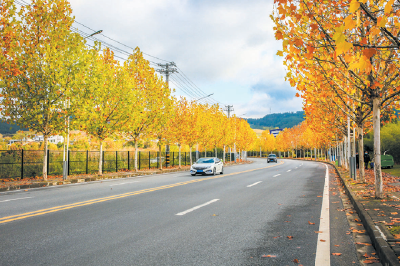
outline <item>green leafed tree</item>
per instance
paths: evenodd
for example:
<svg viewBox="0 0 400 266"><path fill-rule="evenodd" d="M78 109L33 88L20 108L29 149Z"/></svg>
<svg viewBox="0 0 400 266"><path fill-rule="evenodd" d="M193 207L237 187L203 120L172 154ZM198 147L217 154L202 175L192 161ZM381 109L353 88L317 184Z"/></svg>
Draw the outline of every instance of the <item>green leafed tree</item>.
<svg viewBox="0 0 400 266"><path fill-rule="evenodd" d="M65 103L71 95L71 89L76 86L79 81L76 77L85 67L85 56L87 49L81 36L70 31L71 26L74 20L69 2L65 0L52 1L40 0L32 0L32 5L22 6L19 10L15 5L13 0L2 0L0 5L0 115L2 120L31 130L44 135L43 177L47 180L47 141L49 136L59 133L65 129L65 118L73 112L66 107Z"/></svg>

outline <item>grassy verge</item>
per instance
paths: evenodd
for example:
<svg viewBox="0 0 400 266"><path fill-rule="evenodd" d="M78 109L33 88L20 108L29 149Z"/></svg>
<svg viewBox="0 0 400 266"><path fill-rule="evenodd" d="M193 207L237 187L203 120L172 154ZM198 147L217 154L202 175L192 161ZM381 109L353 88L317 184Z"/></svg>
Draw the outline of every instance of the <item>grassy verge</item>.
<svg viewBox="0 0 400 266"><path fill-rule="evenodd" d="M400 177L400 166L399 164L395 164L393 168L391 169L382 169L383 172L391 174L393 176Z"/></svg>

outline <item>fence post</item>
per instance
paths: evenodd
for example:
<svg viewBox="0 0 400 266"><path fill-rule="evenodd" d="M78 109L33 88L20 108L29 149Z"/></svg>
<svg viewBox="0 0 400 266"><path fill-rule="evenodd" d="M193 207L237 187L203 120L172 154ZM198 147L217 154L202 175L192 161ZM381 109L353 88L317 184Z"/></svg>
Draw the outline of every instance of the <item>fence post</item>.
<svg viewBox="0 0 400 266"><path fill-rule="evenodd" d="M130 170L130 151L128 151L128 170Z"/></svg>
<svg viewBox="0 0 400 266"><path fill-rule="evenodd" d="M118 172L118 151L116 151L116 172Z"/></svg>
<svg viewBox="0 0 400 266"><path fill-rule="evenodd" d="M88 151L87 149L86 156L86 174L88 174Z"/></svg>
<svg viewBox="0 0 400 266"><path fill-rule="evenodd" d="M69 177L70 173L70 157L71 159L70 154L70 150L68 150L68 154L67 167L67 174Z"/></svg>
<svg viewBox="0 0 400 266"><path fill-rule="evenodd" d="M139 156L138 160L139 166L139 171L141 168L141 151L138 152Z"/></svg>
<svg viewBox="0 0 400 266"><path fill-rule="evenodd" d="M21 153L21 179L23 179L24 169L24 151L22 148Z"/></svg>
<svg viewBox="0 0 400 266"><path fill-rule="evenodd" d="M49 155L49 153L50 155L49 150L47 150L47 175L49 175L49 161L50 163Z"/></svg>
<svg viewBox="0 0 400 266"><path fill-rule="evenodd" d="M149 157L148 155L149 161L149 170L151 167L151 161L150 160L151 152L149 150Z"/></svg>
<svg viewBox="0 0 400 266"><path fill-rule="evenodd" d="M172 156L172 166L175 166L174 159L175 161L174 153L173 151Z"/></svg>
<svg viewBox="0 0 400 266"><path fill-rule="evenodd" d="M102 156L103 154L102 159L102 172L104 172L104 163L105 159L104 156L105 152L103 150L102 152Z"/></svg>

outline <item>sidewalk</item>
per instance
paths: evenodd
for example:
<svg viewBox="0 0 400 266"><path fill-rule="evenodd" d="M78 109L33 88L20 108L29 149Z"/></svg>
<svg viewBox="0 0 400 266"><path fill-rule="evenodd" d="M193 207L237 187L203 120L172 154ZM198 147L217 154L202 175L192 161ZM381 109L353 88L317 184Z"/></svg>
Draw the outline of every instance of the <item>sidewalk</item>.
<svg viewBox="0 0 400 266"><path fill-rule="evenodd" d="M399 177L395 177L382 171L385 199L376 199L374 195L374 174L372 169L366 170L366 182L362 183L354 180L349 177L349 173L346 169L336 167L345 184L345 188L348 192L360 217L363 224L368 232L380 258L389 265L400 265L400 203L400 183Z"/></svg>
<svg viewBox="0 0 400 266"><path fill-rule="evenodd" d="M362 223L371 239L373 245L383 265L400 265L400 177L395 176L382 172L383 181L384 199L375 199L375 181L373 169L365 170L366 182L362 183L351 179L348 170L342 167L335 167L343 184L343 188L350 200L360 218L357 222ZM317 161L333 165L333 163L322 160ZM352 230L357 233L357 227Z"/></svg>
<svg viewBox="0 0 400 266"><path fill-rule="evenodd" d="M101 180L110 179L124 178L135 177L139 177L147 175L162 174L175 172L186 171L190 170L190 166L183 166L179 170L178 166L173 166L175 167L163 168L162 170L156 169L151 169L141 170L137 172L133 171L123 171L108 173L104 173L103 175L93 174L86 174L70 175L67 180L63 180L63 176L48 176L48 179L46 181L41 177L27 178L21 179L17 178L13 179L0 179L0 192L15 190L20 190L34 188L63 185L74 183L81 183ZM224 166L229 166L242 164L253 163L250 161L246 161L235 163L233 162L225 163Z"/></svg>

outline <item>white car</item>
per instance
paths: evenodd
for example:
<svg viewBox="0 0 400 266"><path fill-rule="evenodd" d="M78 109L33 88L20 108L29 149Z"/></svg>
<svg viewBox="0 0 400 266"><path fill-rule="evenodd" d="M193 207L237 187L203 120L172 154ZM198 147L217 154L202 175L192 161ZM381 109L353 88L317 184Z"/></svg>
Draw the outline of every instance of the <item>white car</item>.
<svg viewBox="0 0 400 266"><path fill-rule="evenodd" d="M194 175L199 174L205 175L206 174L210 174L214 175L218 173L223 174L223 161L218 158L214 157L212 158L199 158L191 167L190 172L192 176L196 176Z"/></svg>

